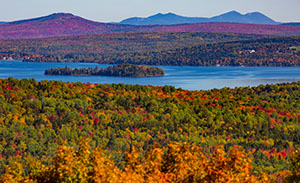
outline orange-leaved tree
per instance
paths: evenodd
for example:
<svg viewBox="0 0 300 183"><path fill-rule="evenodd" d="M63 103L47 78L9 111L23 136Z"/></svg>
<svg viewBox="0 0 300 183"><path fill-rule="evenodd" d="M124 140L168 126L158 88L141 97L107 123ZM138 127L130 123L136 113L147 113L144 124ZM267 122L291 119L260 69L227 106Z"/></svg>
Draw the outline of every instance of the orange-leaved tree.
<svg viewBox="0 0 300 183"><path fill-rule="evenodd" d="M127 182L138 183L138 182L159 183L175 182L180 183L189 182L218 183L239 182L243 183L270 182L269 178L264 174L257 176L251 174L251 160L246 152L240 147L232 147L227 153L222 145L209 150L204 149L196 145L183 144L174 142L169 144L165 151L156 144L153 145L151 150L144 154L137 152L133 146L130 152L125 155L126 162L123 170L118 168L112 160L106 155L105 151L99 148L91 150L87 139L81 139L79 147L76 149L63 144L57 149L55 157L51 165L44 165L39 161L31 157L26 157L27 167L23 167L17 158L12 165L7 167L5 172L1 175L0 180L3 182L39 182L43 183L52 182L94 182L123 183Z"/></svg>

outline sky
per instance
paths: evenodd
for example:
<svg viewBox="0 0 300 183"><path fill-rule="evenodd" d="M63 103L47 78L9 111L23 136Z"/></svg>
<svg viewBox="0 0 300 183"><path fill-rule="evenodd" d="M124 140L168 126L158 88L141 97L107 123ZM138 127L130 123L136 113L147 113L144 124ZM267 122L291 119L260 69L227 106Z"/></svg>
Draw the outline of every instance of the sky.
<svg viewBox="0 0 300 183"><path fill-rule="evenodd" d="M99 22L118 22L126 18L133 17L146 17L158 13L165 13L172 12L183 16L198 17L212 17L233 10L238 11L243 14L250 12L260 12L279 22L300 22L300 0L0 0L1 9L0 12L0 21L9 21L32 18L38 17L60 12L69 13Z"/></svg>

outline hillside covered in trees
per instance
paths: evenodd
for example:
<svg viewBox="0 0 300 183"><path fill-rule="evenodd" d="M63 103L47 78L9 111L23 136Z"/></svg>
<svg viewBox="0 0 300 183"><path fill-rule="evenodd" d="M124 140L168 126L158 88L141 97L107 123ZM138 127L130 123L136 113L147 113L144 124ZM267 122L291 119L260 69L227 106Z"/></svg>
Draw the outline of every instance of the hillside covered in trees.
<svg viewBox="0 0 300 183"><path fill-rule="evenodd" d="M36 39L14 40L0 40L0 59L14 59L35 62L92 62L106 64L119 64L123 63L153 65L210 66L300 66L300 41L299 37L278 37L238 34L212 33L132 33L125 34L89 36L82 36Z"/></svg>
<svg viewBox="0 0 300 183"><path fill-rule="evenodd" d="M48 69L45 71L45 75L73 75L90 76L88 75L97 76L108 76L129 77L146 77L161 76L165 75L165 73L163 69L155 67L152 67L140 65L124 64L118 64L120 65L111 66L104 68L98 69L97 67L93 69L94 68L84 68L76 69L78 68L73 69L66 66L65 68L58 68Z"/></svg>
<svg viewBox="0 0 300 183"><path fill-rule="evenodd" d="M110 56L119 57L122 55L138 53L142 53L146 51L153 51L166 50L203 44L232 41L245 40L260 38L265 36L241 34L215 33L188 33L128 33L103 35L83 36L60 37L52 38L29 39L11 40L0 40L0 59L8 59L10 58L20 60L43 61L54 62L58 61L77 62L90 62L109 61Z"/></svg>
<svg viewBox="0 0 300 183"><path fill-rule="evenodd" d="M85 182L106 180L112 182L117 179L121 182L139 181L162 180L166 182L195 182L199 181L218 182L238 181L253 182L272 182L286 180L299 180L299 172L300 124L300 83L282 84L253 87L227 88L204 91L192 91L177 89L171 86L158 87L134 85L115 84L109 85L82 83L67 83L56 81L44 81L38 82L33 79L26 79L20 80L9 78L0 80L0 165L2 172L0 180L39 180L44 182L55 180L63 182L67 180Z"/></svg>
<svg viewBox="0 0 300 183"><path fill-rule="evenodd" d="M155 50L151 49L142 51L117 53L109 55L94 55L86 59L76 60L81 56L69 56L69 59L73 61L90 62L95 62L105 64L115 64L124 63L154 65L168 65L191 66L300 66L300 37L281 37L279 38L265 38L261 39L227 42L202 44L197 46L179 47L181 48ZM49 60L45 57L31 57L27 59L25 56L25 61L59 61L58 57L53 57Z"/></svg>
<svg viewBox="0 0 300 183"><path fill-rule="evenodd" d="M300 66L300 37L280 37L278 38L265 38L254 40L237 41L202 45L190 47L180 48L168 51L150 52L135 57L132 62L155 65L187 65L198 66L196 65L205 66L276 66Z"/></svg>

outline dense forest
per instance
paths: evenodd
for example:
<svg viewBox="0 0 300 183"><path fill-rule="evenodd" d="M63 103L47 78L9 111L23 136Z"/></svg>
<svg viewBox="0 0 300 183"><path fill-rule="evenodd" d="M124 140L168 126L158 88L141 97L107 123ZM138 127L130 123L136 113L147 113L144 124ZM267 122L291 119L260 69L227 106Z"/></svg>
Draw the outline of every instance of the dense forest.
<svg viewBox="0 0 300 183"><path fill-rule="evenodd" d="M145 55L149 52L159 52L163 50L174 50L177 48L181 48L215 43L256 39L265 37L267 36L240 34L218 33L122 33L124 34L80 36L35 39L11 40L0 40L0 59L12 59L42 62L42 61L53 62L86 62L123 63L124 60L130 61L128 58L141 60L141 55Z"/></svg>
<svg viewBox="0 0 300 183"><path fill-rule="evenodd" d="M185 47L190 46L194 46L202 44L233 41L254 39L266 37L261 35L238 34L228 33L200 33L186 32L184 33L130 33L112 34L102 35L80 36L59 37L51 38L29 39L7 40L0 40L0 56L3 57L11 56L15 58L23 58L23 56L36 56L38 55L43 56L66 57L66 59L73 55L81 55L85 57L88 55L110 55L118 53L143 52L149 50L155 51Z"/></svg>
<svg viewBox="0 0 300 183"><path fill-rule="evenodd" d="M242 34L224 33L128 33L101 35L60 37L56 38L25 39L17 40L0 40L0 59L5 60L13 59L36 62L92 62L108 64L119 64L123 63L151 65L171 65L212 66L300 66L300 37L280 37Z"/></svg>
<svg viewBox="0 0 300 183"><path fill-rule="evenodd" d="M71 61L90 62L95 62L103 64L117 64L124 63L154 65L169 65L192 66L300 66L300 37L281 37L279 38L266 38L262 39L227 42L206 44L202 44L197 46L179 48L155 50L150 49L143 51L121 53L121 52L109 55L88 54L87 56L77 55L70 55L63 57L52 57L36 56L28 58L24 57L26 61L52 61L56 62L61 60L61 58Z"/></svg>
<svg viewBox="0 0 300 183"><path fill-rule="evenodd" d="M186 65L217 66L217 65L224 66L300 66L300 37L288 37L282 38L266 38L254 40L237 41L231 42L209 44L191 47L179 48L171 51L149 52L132 58L132 62L155 65Z"/></svg>
<svg viewBox="0 0 300 183"><path fill-rule="evenodd" d="M153 65L179 65L183 66L187 65L194 66L300 66L300 37L278 37L238 34L211 33L125 33L124 34L89 36L82 36L55 38L32 39L18 40L0 40L0 59L15 59L34 62L91 62L107 64L119 64L123 63Z"/></svg>
<svg viewBox="0 0 300 183"><path fill-rule="evenodd" d="M18 80L13 78L0 79L0 165L2 174L0 178L3 182L12 180L22 182L28 181L47 182L51 180L81 182L99 182L103 181L112 182L137 182L161 180L161 182L271 182L287 180L299 181L300 141L300 83L269 85L254 87L227 88L204 91L190 91L170 86L158 87L134 85L114 84L108 85L84 83L66 83L58 81L44 81L38 82L33 79Z"/></svg>
<svg viewBox="0 0 300 183"><path fill-rule="evenodd" d="M102 76L108 76L129 77L146 77L161 76L165 75L165 73L163 69L155 67L152 67L140 65L124 64L118 64L120 65L111 66L104 68L98 69L97 67L93 69L94 68L82 68L78 69L78 68L73 69L66 66L65 68L58 68L48 69L45 71L45 75L84 75L89 76L87 75Z"/></svg>

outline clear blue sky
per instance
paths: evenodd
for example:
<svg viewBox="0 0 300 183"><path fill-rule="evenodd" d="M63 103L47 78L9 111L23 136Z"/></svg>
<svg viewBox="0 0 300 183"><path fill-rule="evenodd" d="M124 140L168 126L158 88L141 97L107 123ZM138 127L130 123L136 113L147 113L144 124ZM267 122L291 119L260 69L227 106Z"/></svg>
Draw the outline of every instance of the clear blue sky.
<svg viewBox="0 0 300 183"><path fill-rule="evenodd" d="M122 20L126 18L135 16L144 17L160 12L163 13L172 12L181 15L199 17L209 17L221 14L229 11L234 10L244 13L256 11L262 12L274 20L284 22L291 22L293 21L300 22L300 0L0 0L1 9L0 12L0 21L10 21L37 17L57 12L62 12L71 13L89 19L102 22L114 22Z"/></svg>

